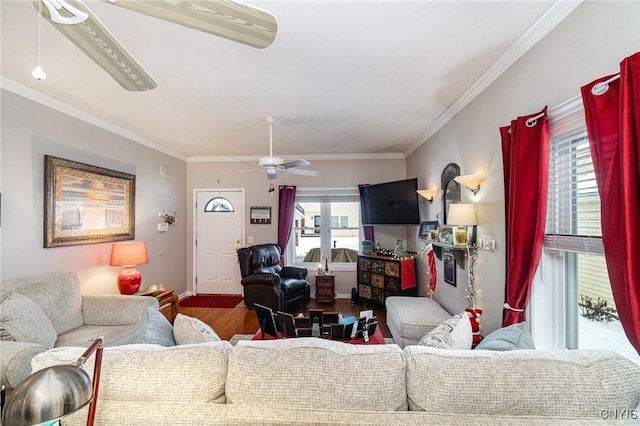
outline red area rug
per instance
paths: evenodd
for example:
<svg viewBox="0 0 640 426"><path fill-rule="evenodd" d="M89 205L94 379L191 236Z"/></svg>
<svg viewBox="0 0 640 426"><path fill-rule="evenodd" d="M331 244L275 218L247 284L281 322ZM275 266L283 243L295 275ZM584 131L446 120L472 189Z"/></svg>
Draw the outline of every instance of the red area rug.
<svg viewBox="0 0 640 426"><path fill-rule="evenodd" d="M217 308L233 308L243 301L243 296L214 295L195 295L180 301L179 306L182 307L194 307Z"/></svg>

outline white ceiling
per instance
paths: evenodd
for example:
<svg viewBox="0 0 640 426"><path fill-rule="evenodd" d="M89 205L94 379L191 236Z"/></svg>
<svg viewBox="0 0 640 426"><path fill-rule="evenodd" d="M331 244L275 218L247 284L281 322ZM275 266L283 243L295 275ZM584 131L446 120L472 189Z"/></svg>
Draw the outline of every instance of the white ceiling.
<svg viewBox="0 0 640 426"><path fill-rule="evenodd" d="M246 1L276 15L279 31L272 46L260 50L120 8L103 1L84 1L103 23L158 82L158 88L147 92L127 92L46 21L42 22L42 64L48 79L36 82L30 72L37 64L38 14L31 0L1 1L1 62L2 84L7 89L37 99L149 145L159 144L168 153L195 161L211 157L248 159L268 155L268 114L281 117L274 127L274 154L284 158L324 158L327 154L349 157L395 154L408 155L571 12L581 2L521 1Z"/></svg>

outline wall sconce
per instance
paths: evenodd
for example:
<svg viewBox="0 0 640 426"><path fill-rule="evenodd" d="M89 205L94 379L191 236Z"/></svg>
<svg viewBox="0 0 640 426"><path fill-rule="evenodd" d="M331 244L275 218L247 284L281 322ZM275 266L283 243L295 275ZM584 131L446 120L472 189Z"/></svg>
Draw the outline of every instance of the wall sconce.
<svg viewBox="0 0 640 426"><path fill-rule="evenodd" d="M476 196L480 189L480 185L485 181L487 175L481 174L471 174L469 175L465 175L454 177L455 181L462 184L474 193Z"/></svg>
<svg viewBox="0 0 640 426"><path fill-rule="evenodd" d="M416 192L421 196L424 198L431 204L434 199L437 190L433 189L434 190L417 190Z"/></svg>

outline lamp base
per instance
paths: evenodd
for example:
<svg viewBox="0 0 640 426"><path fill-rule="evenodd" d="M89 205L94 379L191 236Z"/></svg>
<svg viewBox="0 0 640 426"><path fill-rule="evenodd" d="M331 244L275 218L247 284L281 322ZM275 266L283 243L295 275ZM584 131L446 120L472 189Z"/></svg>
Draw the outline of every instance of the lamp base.
<svg viewBox="0 0 640 426"><path fill-rule="evenodd" d="M466 227L460 226L459 226L455 228L454 233L454 245L466 245L467 241L467 231Z"/></svg>
<svg viewBox="0 0 640 426"><path fill-rule="evenodd" d="M130 295L134 294L139 290L142 279L141 274L135 268L135 266L124 266L122 271L118 276L117 282L118 288L121 294Z"/></svg>

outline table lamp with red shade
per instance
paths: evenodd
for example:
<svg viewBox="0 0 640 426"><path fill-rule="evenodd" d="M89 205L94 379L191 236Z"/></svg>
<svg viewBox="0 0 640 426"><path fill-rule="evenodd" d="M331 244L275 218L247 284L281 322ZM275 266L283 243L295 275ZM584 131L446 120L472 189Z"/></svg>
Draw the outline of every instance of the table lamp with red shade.
<svg viewBox="0 0 640 426"><path fill-rule="evenodd" d="M118 276L118 288L121 294L131 295L135 293L139 290L142 279L140 272L135 269L136 265L148 263L148 258L146 246L145 242L127 242L125 243L114 243L112 246L110 261L110 266L123 266L123 269Z"/></svg>

